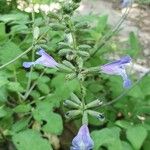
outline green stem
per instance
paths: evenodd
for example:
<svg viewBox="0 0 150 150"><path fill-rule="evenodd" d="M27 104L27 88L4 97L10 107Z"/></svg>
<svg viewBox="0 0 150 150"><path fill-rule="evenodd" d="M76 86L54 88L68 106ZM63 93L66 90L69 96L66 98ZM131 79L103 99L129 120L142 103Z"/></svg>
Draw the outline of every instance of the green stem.
<svg viewBox="0 0 150 150"><path fill-rule="evenodd" d="M73 42L73 47L75 51L77 47L76 41L76 37L75 34L73 30L74 29L72 21L70 19L69 23L69 27L72 38Z"/></svg>
<svg viewBox="0 0 150 150"><path fill-rule="evenodd" d="M128 7L125 12L115 27L112 31L107 34L102 38L100 44L98 39L98 41L97 41L94 47L94 49L95 49L93 53L92 53L90 58L94 56L98 51L100 49L104 46L105 46L107 42L111 39L112 36L120 30L120 27L128 15L130 10Z"/></svg>
<svg viewBox="0 0 150 150"><path fill-rule="evenodd" d="M21 103L22 102L21 97L22 94L18 92L17 92L19 103ZM16 70L14 66L14 78L15 82L19 82L17 80Z"/></svg>
<svg viewBox="0 0 150 150"><path fill-rule="evenodd" d="M149 70L148 72L147 72L139 79L128 89L123 92L117 97L111 101L103 104L101 107L104 107L112 104L115 103L125 96L128 92L132 90L136 85L142 81L142 79L146 77L150 72Z"/></svg>
<svg viewBox="0 0 150 150"><path fill-rule="evenodd" d="M25 51L10 61L1 66L0 65L0 69L1 69L9 65L17 60L29 52L33 49L34 45L31 46ZM41 35L38 40L35 41L35 44L37 44L45 35L50 29L50 27L46 32Z"/></svg>
<svg viewBox="0 0 150 150"><path fill-rule="evenodd" d="M32 19L33 25L32 23L32 28L33 34L32 32L33 37L32 44L34 47L35 41L34 36L34 32L35 24L34 26L35 19L35 15L33 11L32 13ZM32 65L29 73L29 76L27 84L26 93L27 93L30 87L31 81L31 76L33 71L33 67ZM35 58L34 53L35 53L35 49L33 47L32 53L32 62L33 62Z"/></svg>
<svg viewBox="0 0 150 150"><path fill-rule="evenodd" d="M24 100L26 100L34 88L37 84L38 80L43 76L46 70L46 68L45 68L38 78L29 89L25 94L24 96Z"/></svg>

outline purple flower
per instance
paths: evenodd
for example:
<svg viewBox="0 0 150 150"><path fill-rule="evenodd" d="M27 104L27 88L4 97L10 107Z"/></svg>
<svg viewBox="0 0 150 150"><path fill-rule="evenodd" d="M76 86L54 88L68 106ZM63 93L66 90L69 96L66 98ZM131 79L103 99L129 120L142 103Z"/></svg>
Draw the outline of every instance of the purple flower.
<svg viewBox="0 0 150 150"><path fill-rule="evenodd" d="M72 142L72 148L71 146L70 150L92 150L94 146L94 143L90 136L89 130L87 125L85 124L81 126L79 130L77 135L75 137Z"/></svg>
<svg viewBox="0 0 150 150"><path fill-rule="evenodd" d="M107 74L114 75L118 75L122 76L123 82L123 87L125 88L129 88L131 85L131 81L128 77L126 73L125 66L127 64L131 62L131 57L129 56L125 56L120 59L121 60L114 61L105 65L101 66L101 68L100 68L102 72Z"/></svg>
<svg viewBox="0 0 150 150"><path fill-rule="evenodd" d="M36 60L37 61L31 62L25 62L23 63L23 67L28 68L29 68L33 65L40 64L47 67L52 67L52 68L57 66L58 64L55 60L42 49L40 49L36 54L40 55L41 57Z"/></svg>
<svg viewBox="0 0 150 150"><path fill-rule="evenodd" d="M123 8L130 6L133 2L133 0L121 0L121 4L122 8Z"/></svg>

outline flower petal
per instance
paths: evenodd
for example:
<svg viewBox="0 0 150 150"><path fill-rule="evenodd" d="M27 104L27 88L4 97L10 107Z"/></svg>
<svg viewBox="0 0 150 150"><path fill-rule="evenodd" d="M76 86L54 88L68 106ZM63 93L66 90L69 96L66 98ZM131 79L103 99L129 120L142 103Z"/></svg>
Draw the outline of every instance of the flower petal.
<svg viewBox="0 0 150 150"><path fill-rule="evenodd" d="M45 53L44 49L41 48L38 52L35 53L41 56L44 54L42 53Z"/></svg>
<svg viewBox="0 0 150 150"><path fill-rule="evenodd" d="M42 49L41 49L37 52L35 53L39 55L42 57L38 58L35 62L24 62L23 65L25 68L30 68L32 64L33 65L40 64L47 67L56 67L58 64L55 60Z"/></svg>
<svg viewBox="0 0 150 150"><path fill-rule="evenodd" d="M132 84L131 80L130 79L126 79L125 81L124 79L123 86L125 88L130 88Z"/></svg>
<svg viewBox="0 0 150 150"><path fill-rule="evenodd" d="M71 150L91 150L93 148L94 144L93 140L91 139L88 127L86 124L85 124L81 126L77 135L74 139L73 138Z"/></svg>
<svg viewBox="0 0 150 150"><path fill-rule="evenodd" d="M129 88L131 86L131 82L126 73L125 66L127 64L131 62L131 57L129 56L125 56L116 61L114 61L110 63L104 65L100 67L100 71L103 73L105 73L111 75L118 75L122 76L123 80L123 87L125 88Z"/></svg>
<svg viewBox="0 0 150 150"><path fill-rule="evenodd" d="M32 62L24 62L23 65L24 68L29 68L36 63Z"/></svg>

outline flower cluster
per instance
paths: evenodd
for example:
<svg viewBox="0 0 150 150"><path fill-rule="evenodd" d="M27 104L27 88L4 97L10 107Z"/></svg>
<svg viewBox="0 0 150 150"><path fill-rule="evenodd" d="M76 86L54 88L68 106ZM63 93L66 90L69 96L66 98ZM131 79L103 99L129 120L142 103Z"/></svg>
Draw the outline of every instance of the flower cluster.
<svg viewBox="0 0 150 150"><path fill-rule="evenodd" d="M100 66L99 70L103 73L105 73L109 75L117 75L122 77L123 81L123 87L125 88L129 88L131 85L131 81L128 76L126 72L125 66L131 62L131 57L129 56L125 56L121 58L120 59L107 64ZM67 100L63 103L65 104L72 107L72 108L76 108L78 110L71 110L67 112L67 116L75 116L83 113L87 115L91 115L95 117L100 120L104 120L104 115L101 113L94 111L93 111L88 108L99 106L103 103L101 101L97 100L93 101L90 103L86 105L83 105L82 103L75 94L72 94L73 100L74 101ZM71 146L70 150L89 150L93 149L94 145L94 143L90 136L90 135L87 123L84 122L82 126L80 128L77 135L75 137L72 142L72 146ZM23 65L26 68L30 68L31 66L35 66L36 64L40 64L46 67L55 68L55 67L59 67L58 63L49 55L42 49L40 49L36 54L40 55L42 57L40 57L36 60L32 62L24 62Z"/></svg>

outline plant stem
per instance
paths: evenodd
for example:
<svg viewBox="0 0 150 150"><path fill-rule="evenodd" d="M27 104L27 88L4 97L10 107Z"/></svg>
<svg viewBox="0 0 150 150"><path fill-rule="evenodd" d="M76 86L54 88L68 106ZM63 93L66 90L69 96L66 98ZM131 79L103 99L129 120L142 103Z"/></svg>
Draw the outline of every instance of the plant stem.
<svg viewBox="0 0 150 150"><path fill-rule="evenodd" d="M15 57L15 58L1 66L0 65L0 69L1 69L9 65L17 60L27 53L31 51L34 46L33 44L32 46L31 46L25 51L19 55ZM45 35L50 29L50 27L46 32L41 35L35 42L36 45Z"/></svg>
<svg viewBox="0 0 150 150"><path fill-rule="evenodd" d="M18 92L17 92L19 103L21 103L22 102L21 97L22 94ZM16 70L14 66L14 78L15 82L19 82L17 80Z"/></svg>
<svg viewBox="0 0 150 150"><path fill-rule="evenodd" d="M35 40L34 36L34 32L35 24L34 26L35 19L35 15L33 11L32 12L32 23L33 21L32 28L32 33L33 37L32 44L34 47ZM31 75L33 71L33 67L32 65L29 73L29 76L27 84L26 93L27 93L30 87L31 81ZM35 58L34 53L35 53L35 49L33 47L32 54L32 62L33 62Z"/></svg>
<svg viewBox="0 0 150 150"><path fill-rule="evenodd" d="M123 92L117 97L111 101L103 104L101 107L104 107L112 104L117 102L118 101L123 97L130 91L139 83L143 80L142 79L146 77L150 72L149 70L148 72L147 72L139 79L128 89Z"/></svg>
<svg viewBox="0 0 150 150"><path fill-rule="evenodd" d="M95 50L94 51L91 55L91 57L95 55L98 51L99 49L106 45L106 43L110 40L112 36L120 30L120 27L128 15L130 10L128 7L125 12L117 24L114 29L107 34L101 39L100 44L98 39L98 41L97 41L94 47Z"/></svg>
<svg viewBox="0 0 150 150"><path fill-rule="evenodd" d="M38 80L43 76L46 70L46 68L45 68L38 78L33 84L30 88L25 94L24 96L24 100L26 100L34 88L37 84Z"/></svg>

